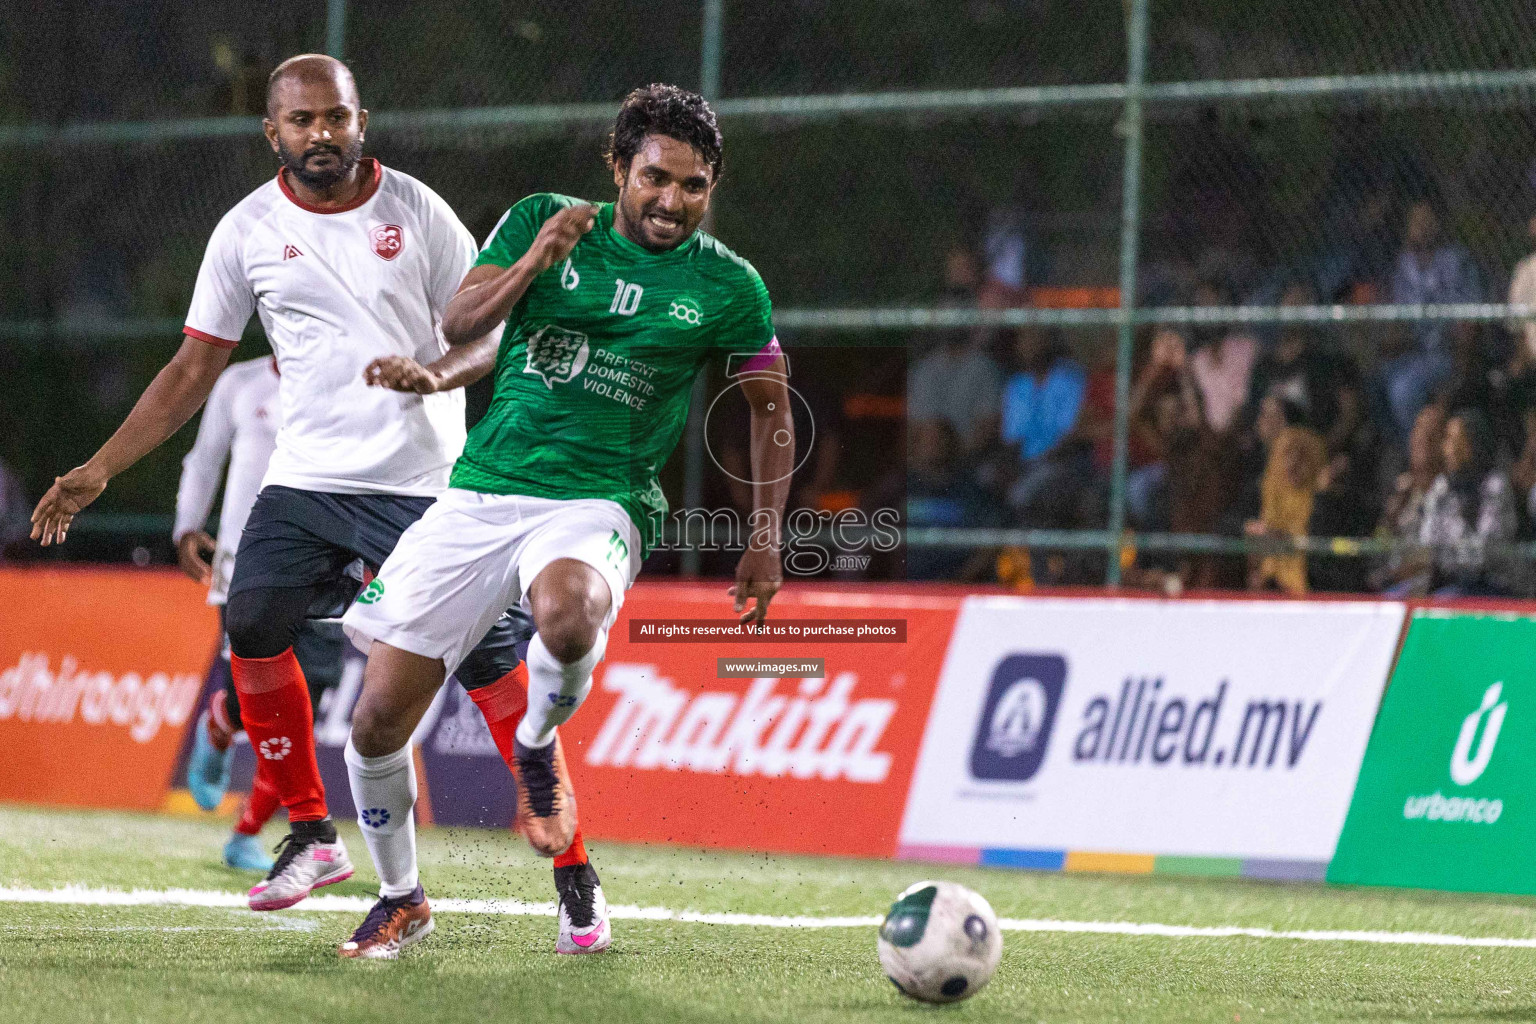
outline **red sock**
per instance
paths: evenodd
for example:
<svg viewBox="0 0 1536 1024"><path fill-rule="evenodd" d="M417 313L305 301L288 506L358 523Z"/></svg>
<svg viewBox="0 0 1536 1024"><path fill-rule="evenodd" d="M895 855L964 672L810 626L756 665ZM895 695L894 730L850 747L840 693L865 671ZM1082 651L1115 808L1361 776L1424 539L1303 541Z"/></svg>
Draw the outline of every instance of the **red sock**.
<svg viewBox="0 0 1536 1024"><path fill-rule="evenodd" d="M241 814L234 827L234 831L248 835L256 835L271 818L279 805L278 792L269 777L270 770L263 770L263 765L271 762L260 762L257 767L250 794L244 803Z"/></svg>
<svg viewBox="0 0 1536 1024"><path fill-rule="evenodd" d="M516 668L491 684L468 692L485 719L498 751L508 765L512 764L514 732L527 707L527 665L520 664Z"/></svg>
<svg viewBox="0 0 1536 1024"><path fill-rule="evenodd" d="M527 665L520 664L516 669L489 685L468 692L477 705L486 721L498 751L510 767L513 757L513 744L515 730L527 707ZM554 867L566 867L586 863L588 858L579 827L571 846L554 860Z"/></svg>
<svg viewBox="0 0 1536 1024"><path fill-rule="evenodd" d="M303 672L291 648L274 658L255 659L232 656L232 670L244 727L260 762L271 771L269 777L283 805L288 808L290 821L316 821L329 816L314 749L312 708Z"/></svg>
<svg viewBox="0 0 1536 1024"><path fill-rule="evenodd" d="M588 857L579 825L571 844L565 852L556 856L553 861L553 867L560 868L575 866L587 863Z"/></svg>

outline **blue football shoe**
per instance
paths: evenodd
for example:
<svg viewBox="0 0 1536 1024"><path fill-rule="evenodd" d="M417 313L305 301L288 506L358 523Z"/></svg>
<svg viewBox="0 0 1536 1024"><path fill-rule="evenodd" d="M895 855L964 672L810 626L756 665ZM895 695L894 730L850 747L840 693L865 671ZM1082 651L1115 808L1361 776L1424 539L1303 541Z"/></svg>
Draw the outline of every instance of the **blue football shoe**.
<svg viewBox="0 0 1536 1024"><path fill-rule="evenodd" d="M234 832L223 847L223 862L225 866L236 869L266 873L272 869L274 861L263 849L257 837Z"/></svg>
<svg viewBox="0 0 1536 1024"><path fill-rule="evenodd" d="M230 784L232 755L232 744L221 752L214 747L207 728L209 715L206 711L199 719L195 728L194 745L188 762L187 773L188 789L197 805L202 809L210 811L218 809Z"/></svg>

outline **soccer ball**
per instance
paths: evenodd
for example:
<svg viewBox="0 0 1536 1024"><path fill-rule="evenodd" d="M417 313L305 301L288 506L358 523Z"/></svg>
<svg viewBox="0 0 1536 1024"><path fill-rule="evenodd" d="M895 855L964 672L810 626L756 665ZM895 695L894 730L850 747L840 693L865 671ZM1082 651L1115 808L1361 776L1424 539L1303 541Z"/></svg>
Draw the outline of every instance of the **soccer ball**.
<svg viewBox="0 0 1536 1024"><path fill-rule="evenodd" d="M901 892L879 929L878 954L887 976L905 996L931 1003L957 1002L974 994L989 982L1001 958L1002 942L997 917L987 901L977 893L958 884L941 881L921 881Z"/></svg>

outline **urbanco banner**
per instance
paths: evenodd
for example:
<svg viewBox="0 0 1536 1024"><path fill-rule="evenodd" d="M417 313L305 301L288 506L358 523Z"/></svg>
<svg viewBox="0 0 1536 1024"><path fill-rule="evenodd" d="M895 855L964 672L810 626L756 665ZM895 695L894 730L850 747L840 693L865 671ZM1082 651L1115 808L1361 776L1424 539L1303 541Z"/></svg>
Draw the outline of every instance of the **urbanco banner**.
<svg viewBox="0 0 1536 1024"><path fill-rule="evenodd" d="M1403 621L1402 604L1365 602L1230 601L974 597L964 603L936 693L902 826L904 850L978 849L1059 855L1063 851L1324 862L1333 855Z"/></svg>
<svg viewBox="0 0 1536 1024"><path fill-rule="evenodd" d="M1487 892L1536 894L1536 873L1530 864L1536 839L1536 681L1536 619L1499 614L1461 614L1427 610L1414 615L1371 739L1337 854L1328 872L1329 881Z"/></svg>

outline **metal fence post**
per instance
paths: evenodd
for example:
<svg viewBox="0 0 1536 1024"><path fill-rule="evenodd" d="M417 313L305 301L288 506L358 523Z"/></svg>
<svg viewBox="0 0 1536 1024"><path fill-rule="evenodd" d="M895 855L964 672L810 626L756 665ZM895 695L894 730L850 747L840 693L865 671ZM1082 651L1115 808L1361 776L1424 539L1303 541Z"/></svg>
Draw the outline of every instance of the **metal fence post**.
<svg viewBox="0 0 1536 1024"><path fill-rule="evenodd" d="M327 11L325 51L328 55L339 60L344 59L344 48L347 6L347 0L328 0Z"/></svg>
<svg viewBox="0 0 1536 1024"><path fill-rule="evenodd" d="M694 382L685 437L684 492L684 509L702 506L705 466L705 444L704 419L706 403L705 377L701 374ZM720 66L723 37L723 0L703 0L700 81L700 92L706 99L717 100L720 90ZM701 565L700 553L693 547L684 547L681 558L681 570L685 576L698 576Z"/></svg>
<svg viewBox="0 0 1536 1024"><path fill-rule="evenodd" d="M1125 525L1126 480L1128 467L1129 403L1132 370L1134 319L1139 251L1140 203L1143 133L1143 94L1148 31L1148 0L1130 0L1128 22L1128 52L1127 87L1121 129L1125 135L1120 262L1120 301L1116 363L1114 439L1108 531L1110 538L1108 548L1107 585L1116 586L1121 582L1121 538Z"/></svg>

